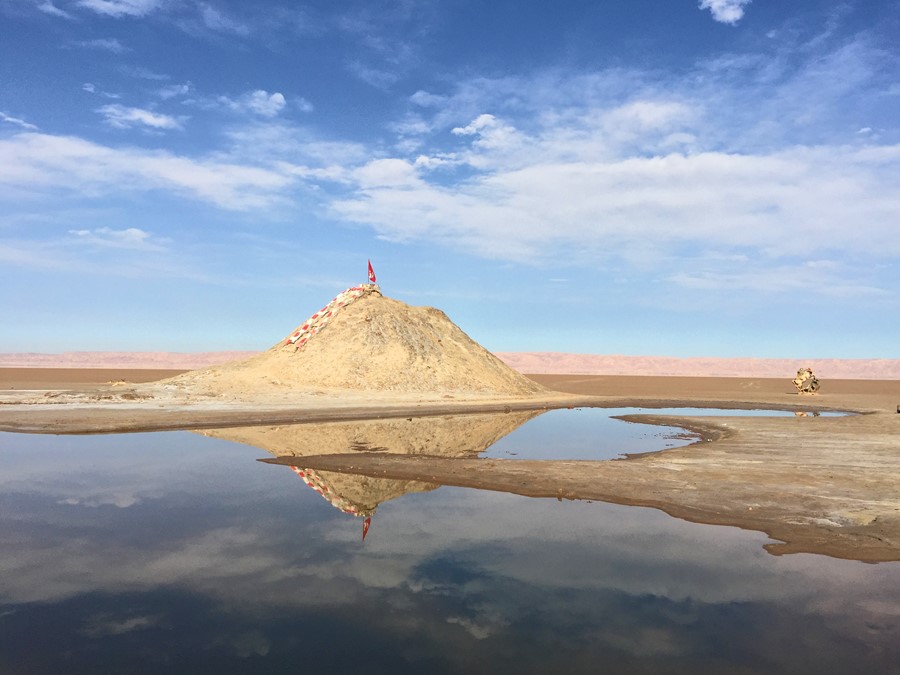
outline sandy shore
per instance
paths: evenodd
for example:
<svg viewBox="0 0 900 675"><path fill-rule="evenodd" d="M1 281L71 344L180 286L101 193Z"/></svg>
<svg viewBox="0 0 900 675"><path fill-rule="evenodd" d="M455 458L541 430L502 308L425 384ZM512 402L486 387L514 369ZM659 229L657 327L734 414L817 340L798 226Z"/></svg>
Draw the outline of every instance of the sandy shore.
<svg viewBox="0 0 900 675"><path fill-rule="evenodd" d="M764 407L809 412L828 409L865 413L846 417L696 417L632 416L633 421L681 426L698 432L704 440L689 446L610 462L492 460L418 456L332 454L273 460L319 470L498 490L534 496L597 500L654 507L683 519L764 531L780 542L767 547L773 553L809 552L873 562L900 559L900 381L825 380L820 395L800 398L787 379L535 375L534 379L560 394L539 399L485 400L414 396L339 396L327 392L297 397L286 395L253 404L230 402L76 401L98 383L108 392L128 391L128 384L107 384L119 379L134 383L158 377L160 371L85 371L0 368L0 429L54 433L249 425L484 411L498 412L578 405L609 407ZM66 403L15 403L23 396L42 401L41 389L67 388Z"/></svg>

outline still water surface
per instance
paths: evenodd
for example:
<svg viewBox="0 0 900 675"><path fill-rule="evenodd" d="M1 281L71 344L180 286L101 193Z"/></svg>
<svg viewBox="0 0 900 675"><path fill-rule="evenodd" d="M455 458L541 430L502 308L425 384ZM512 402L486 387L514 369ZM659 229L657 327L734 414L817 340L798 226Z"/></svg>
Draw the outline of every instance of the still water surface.
<svg viewBox="0 0 900 675"><path fill-rule="evenodd" d="M428 672L899 673L900 657L900 563L871 565L811 555L771 556L762 549L764 534L680 521L656 510L586 502L562 502L456 488L409 485L378 506L365 542L361 540L362 520L333 507L287 467L259 464L263 450L187 432L101 436L51 436L0 434L0 673ZM538 417L499 441L487 453L497 457L601 458L684 443L672 430L606 419L610 411L560 411Z"/></svg>

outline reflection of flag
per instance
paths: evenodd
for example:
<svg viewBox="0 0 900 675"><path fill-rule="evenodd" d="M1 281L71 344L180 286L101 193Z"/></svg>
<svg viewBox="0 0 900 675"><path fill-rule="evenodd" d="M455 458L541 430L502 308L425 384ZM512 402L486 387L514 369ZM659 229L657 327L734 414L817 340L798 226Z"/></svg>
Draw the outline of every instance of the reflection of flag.
<svg viewBox="0 0 900 675"><path fill-rule="evenodd" d="M371 516L365 519L363 526L362 540L364 541L365 539L371 523Z"/></svg>
<svg viewBox="0 0 900 675"><path fill-rule="evenodd" d="M368 278L370 283L376 283L376 278L370 259L368 262Z"/></svg>

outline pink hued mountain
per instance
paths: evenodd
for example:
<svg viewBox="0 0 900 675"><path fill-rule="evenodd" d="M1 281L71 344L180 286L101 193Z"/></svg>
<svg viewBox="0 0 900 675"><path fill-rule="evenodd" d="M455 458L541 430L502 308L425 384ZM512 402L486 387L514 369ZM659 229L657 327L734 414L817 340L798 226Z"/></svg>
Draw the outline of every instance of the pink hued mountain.
<svg viewBox="0 0 900 675"><path fill-rule="evenodd" d="M743 377L774 378L793 377L799 368L809 365L818 377L829 379L900 379L900 360L878 359L825 359L785 358L781 359L700 357L686 358L658 356L591 355L548 352L497 352L496 356L521 373L545 374ZM226 352L185 353L159 352L67 352L59 354L19 353L0 354L0 367L173 369L186 370L206 367L253 356L256 352L232 351Z"/></svg>
<svg viewBox="0 0 900 675"><path fill-rule="evenodd" d="M658 356L587 355L546 352L523 352L519 353L497 353L498 357L515 369L523 373L544 374L627 375L737 377L775 378L793 377L800 367L811 367L818 377L832 379L900 379L900 360L877 359L737 358L699 357L685 358Z"/></svg>
<svg viewBox="0 0 900 675"><path fill-rule="evenodd" d="M0 354L0 367L75 368L105 368L166 369L189 370L246 358L256 353L244 351L221 352L182 353L172 352L65 352L58 354L30 353L10 353Z"/></svg>

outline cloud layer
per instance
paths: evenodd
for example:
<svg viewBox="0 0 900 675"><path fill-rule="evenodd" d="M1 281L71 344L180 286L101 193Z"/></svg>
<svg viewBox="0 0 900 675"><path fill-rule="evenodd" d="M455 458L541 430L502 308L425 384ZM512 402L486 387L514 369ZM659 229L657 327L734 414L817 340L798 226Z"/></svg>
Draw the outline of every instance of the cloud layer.
<svg viewBox="0 0 900 675"><path fill-rule="evenodd" d="M168 190L210 203L224 209L243 210L268 207L281 201L285 190L294 180L291 175L271 169L242 165L216 159L198 160L162 151L150 151L134 148L112 148L76 138L33 133L24 133L0 141L0 185L31 190L64 190L95 196L117 194L130 190Z"/></svg>
<svg viewBox="0 0 900 675"><path fill-rule="evenodd" d="M734 25L744 16L745 6L749 5L752 0L700 0L699 5L700 9L707 9L711 12L712 16L715 21Z"/></svg>

